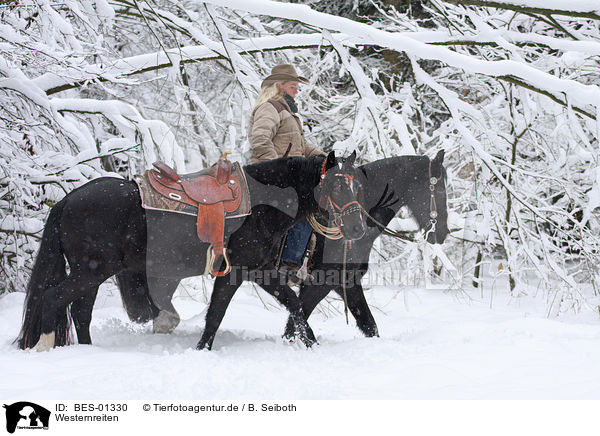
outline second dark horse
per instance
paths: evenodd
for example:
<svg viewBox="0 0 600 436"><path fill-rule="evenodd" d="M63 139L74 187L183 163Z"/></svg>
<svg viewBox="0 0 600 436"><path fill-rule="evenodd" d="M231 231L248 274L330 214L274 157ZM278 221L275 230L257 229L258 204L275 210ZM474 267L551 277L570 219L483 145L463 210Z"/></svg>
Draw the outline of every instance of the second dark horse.
<svg viewBox="0 0 600 436"><path fill-rule="evenodd" d="M361 281L369 268L369 257L375 241L384 231L383 227L388 225L402 207L407 207L420 228L424 231L427 242L439 244L443 243L448 233L448 220L446 185L447 177L443 164L444 152L440 151L432 161L426 156L402 156L383 159L358 167L365 177L363 206L368 212L367 231L361 239L352 243L352 249L347 249L345 269L346 276L343 280L344 265L343 260L344 240L328 240L319 234L313 259L313 276L302 283L299 294L303 308L303 314L309 317L317 305L321 301L332 291L347 301L348 308L356 320L357 326L366 337L379 336L378 327L366 301ZM290 317L284 336L290 338L294 336L294 322ZM332 284L324 284L319 279L319 272L326 272L329 277L333 277ZM346 289L341 286L345 279Z"/></svg>

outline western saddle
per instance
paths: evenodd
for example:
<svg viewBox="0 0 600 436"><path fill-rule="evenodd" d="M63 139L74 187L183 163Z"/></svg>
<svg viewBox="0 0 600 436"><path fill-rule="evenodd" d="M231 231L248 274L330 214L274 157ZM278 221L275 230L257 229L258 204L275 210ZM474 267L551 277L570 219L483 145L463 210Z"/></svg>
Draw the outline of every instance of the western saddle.
<svg viewBox="0 0 600 436"><path fill-rule="evenodd" d="M237 163L234 169L240 169L232 174L232 164L226 157L227 152L211 167L196 173L180 176L171 168L163 162L158 161L153 164L154 168L146 172L147 179L151 187L163 197L197 208L197 234L200 240L211 244L212 256L206 261L210 263L210 273L214 276L223 276L229 273L231 268L224 241L225 219L226 214L238 210L243 196L247 197L245 176ZM225 261L225 269L218 271L214 270L217 259L222 256Z"/></svg>

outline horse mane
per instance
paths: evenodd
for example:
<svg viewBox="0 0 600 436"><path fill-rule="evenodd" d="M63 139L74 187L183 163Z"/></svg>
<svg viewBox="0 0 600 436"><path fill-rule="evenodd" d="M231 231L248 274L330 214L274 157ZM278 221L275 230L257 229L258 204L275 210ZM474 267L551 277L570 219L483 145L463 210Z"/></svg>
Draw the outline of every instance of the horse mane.
<svg viewBox="0 0 600 436"><path fill-rule="evenodd" d="M243 168L247 174L263 184L275 186L282 188L291 187L302 190L314 188L319 182L321 168L326 156L313 156L308 158L298 157L283 157L271 160L248 165Z"/></svg>
<svg viewBox="0 0 600 436"><path fill-rule="evenodd" d="M402 191L397 187L405 185L404 181L397 176L404 173L408 175L411 168L428 160L427 156L407 155L402 156L397 156L369 163L361 166L360 169L364 174L366 179L370 182L369 191L376 196L373 201L366 205L369 209L384 208L388 208L392 209L401 201ZM373 189L373 182L380 179L379 189Z"/></svg>
<svg viewBox="0 0 600 436"><path fill-rule="evenodd" d="M392 189L391 191L390 187L387 183L381 196L377 202L372 208L393 208L391 207L400 201L400 200L396 193Z"/></svg>

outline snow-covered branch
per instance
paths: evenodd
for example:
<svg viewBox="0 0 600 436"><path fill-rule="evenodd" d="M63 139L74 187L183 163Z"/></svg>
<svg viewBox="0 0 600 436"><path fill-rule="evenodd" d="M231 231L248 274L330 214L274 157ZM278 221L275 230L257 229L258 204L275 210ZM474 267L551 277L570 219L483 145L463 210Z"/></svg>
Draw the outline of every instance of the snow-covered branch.
<svg viewBox="0 0 600 436"><path fill-rule="evenodd" d="M111 66L93 65L88 67L85 73L78 71L66 71L62 74L52 73L46 73L32 81L49 95L84 85L96 81L104 82L108 81L117 83L122 82L130 76L166 68L173 66L174 59L180 64L221 59L226 59L225 55L219 53L205 46L189 46L172 48L155 52L116 60ZM273 51L316 48L330 44L319 32L318 34L292 34L253 38L244 40L230 40L229 43L241 54L252 54ZM355 47L360 44L357 38L342 34L334 35L330 37L346 46Z"/></svg>
<svg viewBox="0 0 600 436"><path fill-rule="evenodd" d="M508 0L504 1L500 0L442 0L449 3L466 6L474 6L495 8L509 10L516 12L546 15L555 15L600 20L600 8L596 2L592 0L572 0L567 3L560 1L538 0Z"/></svg>
<svg viewBox="0 0 600 436"><path fill-rule="evenodd" d="M595 109L600 97L600 87L560 78L535 68L525 63L511 60L487 61L452 51L442 46L429 45L401 34L387 31L341 17L336 17L313 10L305 5L281 3L268 0L254 3L250 3L240 0L206 0L205 3L276 17L297 20L305 24L328 30L352 35L366 42L409 54L420 59L434 60L471 73L481 74L492 77L514 77L530 85L534 85L555 98L564 95L570 103L581 107L590 106Z"/></svg>

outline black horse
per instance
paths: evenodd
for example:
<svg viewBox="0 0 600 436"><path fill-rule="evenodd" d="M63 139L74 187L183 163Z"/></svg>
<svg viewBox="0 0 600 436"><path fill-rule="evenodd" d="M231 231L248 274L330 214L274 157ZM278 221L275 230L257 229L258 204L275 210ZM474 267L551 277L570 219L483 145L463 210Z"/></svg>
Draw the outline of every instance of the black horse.
<svg viewBox="0 0 600 436"><path fill-rule="evenodd" d="M405 156L383 159L359 167L366 180L364 187L365 196L363 205L372 219L368 218L366 234L359 240L352 242L352 247L346 250L346 298L349 310L356 320L358 327L366 337L379 336L377 326L365 298L361 282L369 267L369 257L374 241L403 206L407 206L421 229L426 232L428 243L442 243L447 235L446 172L443 166L444 151L440 151L432 161L427 156ZM319 302L332 290L344 298L344 292L342 284L344 240L329 240L319 234L313 259L312 278L305 280L300 289L300 297L304 315L308 318ZM284 336L292 339L295 325L290 317L287 324Z"/></svg>
<svg viewBox="0 0 600 436"><path fill-rule="evenodd" d="M40 248L27 289L22 329L17 340L20 349L33 348L44 350L70 343L69 335L72 316L79 343L91 344L89 329L94 301L100 284L115 274L121 286L129 290L123 301L129 316L139 321L155 318L163 308L151 300L151 295L173 292L180 280L186 277L203 274L208 244L199 241L196 235L196 219L191 216L142 209L138 186L132 181L107 177L94 180L71 192L52 208L45 227ZM287 229L304 216L318 212L320 204L356 204L356 186L350 183L354 175L354 154L342 165L331 152L327 157L297 158L282 158L245 167L252 207L250 216L227 220L230 237L227 248L232 268L260 269L271 263L275 257L274 248ZM203 334L197 348L211 348L214 337L230 301L241 282L241 274L236 280L230 275L216 278ZM300 301L283 279L262 286L287 308L296 324L294 330L307 347L315 343L315 338L302 313ZM358 239L365 233L364 220L360 209L349 207L343 213L333 212L347 239ZM153 259L160 255L160 262L149 263L148 242L154 247Z"/></svg>

